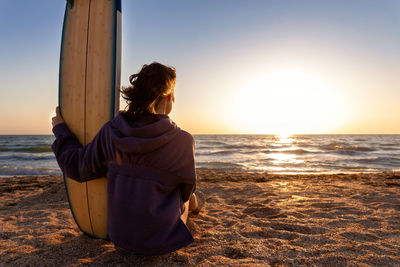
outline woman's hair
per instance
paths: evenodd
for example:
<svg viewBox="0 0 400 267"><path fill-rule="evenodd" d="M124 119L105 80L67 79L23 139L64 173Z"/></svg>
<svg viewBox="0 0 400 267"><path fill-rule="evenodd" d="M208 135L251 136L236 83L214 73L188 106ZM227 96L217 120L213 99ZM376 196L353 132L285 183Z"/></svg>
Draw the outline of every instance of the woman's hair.
<svg viewBox="0 0 400 267"><path fill-rule="evenodd" d="M161 99L161 97L173 93L176 79L176 70L172 67L163 65L156 62L154 62L148 65L143 65L142 69L136 74L130 75L129 80L131 85L121 89L122 97L128 102L128 109L124 112L129 118L133 119L143 114L154 114L157 105Z"/></svg>

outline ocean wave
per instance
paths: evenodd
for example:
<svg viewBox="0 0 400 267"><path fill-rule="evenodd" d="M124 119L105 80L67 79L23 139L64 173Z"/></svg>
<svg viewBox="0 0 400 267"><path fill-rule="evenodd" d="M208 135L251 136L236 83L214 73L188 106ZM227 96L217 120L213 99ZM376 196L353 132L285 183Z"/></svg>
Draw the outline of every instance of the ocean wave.
<svg viewBox="0 0 400 267"><path fill-rule="evenodd" d="M278 153L281 154L293 154L297 155L308 154L316 154L321 153L317 151L313 151L299 148L300 149L296 149L278 150L272 150L266 149L268 150L263 150L263 153L266 154L274 154Z"/></svg>
<svg viewBox="0 0 400 267"><path fill-rule="evenodd" d="M292 150L284 150L277 152L279 153L290 154L294 154L299 155L303 154L318 153L316 152L304 149L294 149Z"/></svg>
<svg viewBox="0 0 400 267"><path fill-rule="evenodd" d="M382 143L377 145L380 145L378 146L385 147L393 147L397 148L395 147L399 148L400 147L400 143Z"/></svg>
<svg viewBox="0 0 400 267"><path fill-rule="evenodd" d="M54 155L48 156L50 155L38 155L34 156L28 155L16 155L10 154L12 155L2 155L0 156L0 160L5 161L31 161L31 160L35 161L44 160L44 161L49 160L55 160L55 156Z"/></svg>
<svg viewBox="0 0 400 267"><path fill-rule="evenodd" d="M40 168L29 166L0 166L0 176L24 175L58 175L63 173L58 169L42 168Z"/></svg>
<svg viewBox="0 0 400 267"><path fill-rule="evenodd" d="M226 145L225 148L230 149L241 149L239 150L246 149L258 149L263 148L258 145L241 144L229 144L231 145ZM264 145L263 147L265 147Z"/></svg>
<svg viewBox="0 0 400 267"><path fill-rule="evenodd" d="M222 150L223 151L218 151L204 152L196 151L195 155L198 156L205 156L222 155L227 155L232 154L236 151L232 151Z"/></svg>
<svg viewBox="0 0 400 267"><path fill-rule="evenodd" d="M220 169L223 170L231 169L232 170L239 170L243 168L243 166L239 164L227 162L213 161L209 162L196 162L196 167L199 168Z"/></svg>
<svg viewBox="0 0 400 267"><path fill-rule="evenodd" d="M213 146L226 145L226 142L220 141L214 141L202 140L201 143L197 144L200 145L207 145L213 147Z"/></svg>
<svg viewBox="0 0 400 267"><path fill-rule="evenodd" d="M195 155L198 156L224 156L228 155L237 154L247 155L256 154L260 153L260 150L228 150L212 151L196 150Z"/></svg>
<svg viewBox="0 0 400 267"><path fill-rule="evenodd" d="M363 164L376 164L389 166L396 167L400 166L400 158L394 157L375 157L371 158L367 158L359 159L354 160L355 162Z"/></svg>
<svg viewBox="0 0 400 267"><path fill-rule="evenodd" d="M239 144L227 144L225 143L221 146L216 146L205 144L201 144L196 146L196 150L208 150L217 148L235 151L240 150L240 151L247 150L258 150L266 147L264 146L266 145L261 146L257 145Z"/></svg>
<svg viewBox="0 0 400 267"><path fill-rule="evenodd" d="M334 143L336 142L325 145L319 146L319 150L320 149L324 151L335 152L349 155L361 152L371 152L376 151L376 149L369 147L353 145L351 145L340 143Z"/></svg>
<svg viewBox="0 0 400 267"><path fill-rule="evenodd" d="M380 149L384 151L399 151L400 154L400 143L399 145L390 147L391 146L381 146Z"/></svg>
<svg viewBox="0 0 400 267"><path fill-rule="evenodd" d="M18 152L33 153L37 153L52 152L51 146L49 145L38 145L40 146L24 147L19 148L17 147L0 147L0 152Z"/></svg>

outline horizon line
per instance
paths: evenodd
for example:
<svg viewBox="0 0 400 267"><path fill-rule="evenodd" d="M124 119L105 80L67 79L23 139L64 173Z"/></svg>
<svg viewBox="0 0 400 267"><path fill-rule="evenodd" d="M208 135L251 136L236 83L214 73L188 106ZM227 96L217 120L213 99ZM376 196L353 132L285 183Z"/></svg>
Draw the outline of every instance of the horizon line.
<svg viewBox="0 0 400 267"><path fill-rule="evenodd" d="M400 135L400 133L295 133L293 134L284 134L286 136L291 136L310 135ZM192 133L188 132L192 135L272 135L279 136L283 134L276 133ZM20 133L6 134L0 133L0 136L31 136L38 135L36 136L43 135L55 135L52 133L31 133L33 134L25 133Z"/></svg>

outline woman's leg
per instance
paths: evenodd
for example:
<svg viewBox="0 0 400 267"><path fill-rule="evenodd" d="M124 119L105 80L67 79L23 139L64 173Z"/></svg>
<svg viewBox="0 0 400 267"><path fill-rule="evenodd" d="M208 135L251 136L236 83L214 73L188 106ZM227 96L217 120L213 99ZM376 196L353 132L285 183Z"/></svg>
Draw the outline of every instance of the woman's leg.
<svg viewBox="0 0 400 267"><path fill-rule="evenodd" d="M193 193L190 198L189 200L189 204L188 208L190 212L191 212L198 209L199 205L197 197L195 193Z"/></svg>
<svg viewBox="0 0 400 267"><path fill-rule="evenodd" d="M181 219L182 220L184 224L186 224L189 210L189 204L190 200L184 203L185 209L183 214L182 212Z"/></svg>

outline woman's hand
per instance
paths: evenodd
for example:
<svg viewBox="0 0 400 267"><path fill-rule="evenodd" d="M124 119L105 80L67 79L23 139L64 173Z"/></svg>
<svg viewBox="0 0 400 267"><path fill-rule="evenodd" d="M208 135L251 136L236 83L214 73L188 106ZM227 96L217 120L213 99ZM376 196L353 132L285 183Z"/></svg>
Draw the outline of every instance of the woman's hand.
<svg viewBox="0 0 400 267"><path fill-rule="evenodd" d="M64 123L64 121L60 111L60 108L58 107L56 107L56 116L52 118L52 126L54 127L59 124L62 123Z"/></svg>

